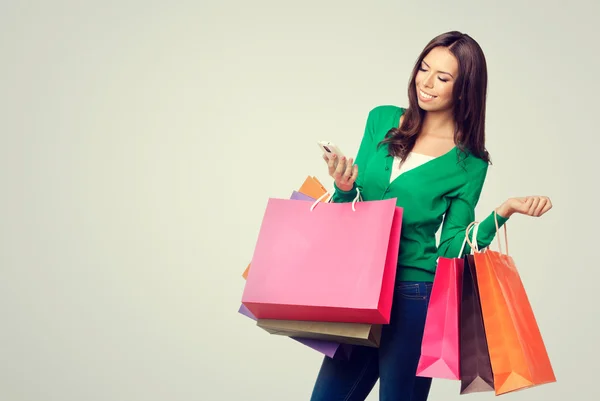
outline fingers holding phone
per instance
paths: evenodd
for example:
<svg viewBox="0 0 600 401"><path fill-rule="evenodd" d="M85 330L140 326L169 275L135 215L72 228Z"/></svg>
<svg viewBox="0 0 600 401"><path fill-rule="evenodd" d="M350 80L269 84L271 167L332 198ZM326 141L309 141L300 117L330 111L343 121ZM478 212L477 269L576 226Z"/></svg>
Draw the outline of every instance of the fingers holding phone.
<svg viewBox="0 0 600 401"><path fill-rule="evenodd" d="M355 181L358 175L358 165L354 164L353 158L347 159L343 156L338 163L334 171L333 175L336 185L340 190L345 191L350 191L353 187Z"/></svg>
<svg viewBox="0 0 600 401"><path fill-rule="evenodd" d="M348 191L352 189L358 174L358 167L352 158L346 158L336 145L330 142L322 141L318 143L323 151L323 160L327 163L329 175L334 179L337 187L343 191Z"/></svg>

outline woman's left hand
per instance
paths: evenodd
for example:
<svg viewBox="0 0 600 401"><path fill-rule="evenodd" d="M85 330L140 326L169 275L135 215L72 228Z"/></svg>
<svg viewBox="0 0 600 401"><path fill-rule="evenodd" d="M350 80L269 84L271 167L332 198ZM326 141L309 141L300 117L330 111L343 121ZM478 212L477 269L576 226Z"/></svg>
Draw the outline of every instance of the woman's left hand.
<svg viewBox="0 0 600 401"><path fill-rule="evenodd" d="M545 196L529 196L523 197L511 198L506 201L497 209L497 213L502 216L507 218L516 213L536 217L540 217L552 208L552 204L549 198Z"/></svg>

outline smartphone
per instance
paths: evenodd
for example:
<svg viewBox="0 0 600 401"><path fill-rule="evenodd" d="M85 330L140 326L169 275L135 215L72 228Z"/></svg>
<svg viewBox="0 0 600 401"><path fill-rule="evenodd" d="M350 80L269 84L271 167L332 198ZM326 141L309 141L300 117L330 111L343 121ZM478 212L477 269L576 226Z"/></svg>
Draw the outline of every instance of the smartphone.
<svg viewBox="0 0 600 401"><path fill-rule="evenodd" d="M317 143L324 153L329 157L331 157L334 153L339 158L344 157L344 155L340 150L333 142L327 141L318 141Z"/></svg>

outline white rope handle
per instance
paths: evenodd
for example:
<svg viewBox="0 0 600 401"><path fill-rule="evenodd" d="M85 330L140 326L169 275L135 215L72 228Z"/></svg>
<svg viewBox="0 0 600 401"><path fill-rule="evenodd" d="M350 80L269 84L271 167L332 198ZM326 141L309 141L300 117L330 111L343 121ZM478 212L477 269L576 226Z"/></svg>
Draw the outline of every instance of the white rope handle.
<svg viewBox="0 0 600 401"><path fill-rule="evenodd" d="M472 252L471 250L472 255L475 251L478 252L479 252L479 247L477 237L478 239L478 233L479 223L477 222L474 226L472 237L473 243Z"/></svg>
<svg viewBox="0 0 600 401"><path fill-rule="evenodd" d="M471 248L471 253L478 252L479 252L479 250L477 240L477 236L478 232L479 222L475 221L471 223L470 223L465 232L465 239L463 243L463 247L465 246L465 242L468 243ZM471 237L472 241L469 238L469 231L473 226L473 232ZM462 249L460 254L461 256L462 254Z"/></svg>
<svg viewBox="0 0 600 401"><path fill-rule="evenodd" d="M502 251L502 247L500 238L499 233L499 225L497 217L497 212L498 211L494 210L494 216L496 231L496 235L499 251L500 253L504 253ZM504 231L504 235L506 247L506 255L509 255L508 248L508 240L506 222L503 226Z"/></svg>
<svg viewBox="0 0 600 401"><path fill-rule="evenodd" d="M326 192L313 203L310 209L311 213L317 205L328 195L329 195L327 202L328 203L330 202L333 196L334 195L327 192ZM362 201L362 196L358 187L356 189L357 193L353 201L352 202L352 209L355 213L356 209L355 206L358 201Z"/></svg>
<svg viewBox="0 0 600 401"><path fill-rule="evenodd" d="M476 238L477 228L479 223L477 221L473 221L467 226L466 230L466 234L464 239L460 250L458 256L458 258L462 257L465 247L468 241L469 230L470 231L473 227L473 237ZM468 244L471 244L470 240ZM473 248L472 245L471 248Z"/></svg>

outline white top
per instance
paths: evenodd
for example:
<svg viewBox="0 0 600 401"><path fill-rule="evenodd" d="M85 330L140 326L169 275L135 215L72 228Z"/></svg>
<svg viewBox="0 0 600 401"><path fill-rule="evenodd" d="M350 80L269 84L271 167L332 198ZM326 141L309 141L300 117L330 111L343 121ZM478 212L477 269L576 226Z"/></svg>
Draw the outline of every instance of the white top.
<svg viewBox="0 0 600 401"><path fill-rule="evenodd" d="M391 176L390 177L390 182L391 182L400 175L423 164L436 158L435 157L412 152L411 151L404 162L403 162L401 158L397 157L394 158Z"/></svg>

